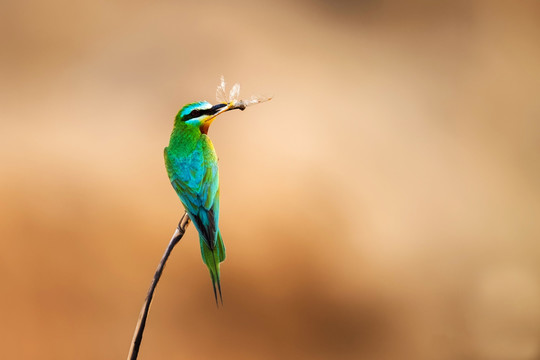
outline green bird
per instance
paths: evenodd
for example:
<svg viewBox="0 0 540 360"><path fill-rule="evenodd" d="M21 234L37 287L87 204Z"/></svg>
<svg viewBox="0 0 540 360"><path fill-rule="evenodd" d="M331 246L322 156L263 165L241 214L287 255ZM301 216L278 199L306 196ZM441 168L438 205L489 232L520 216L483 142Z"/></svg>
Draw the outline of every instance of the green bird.
<svg viewBox="0 0 540 360"><path fill-rule="evenodd" d="M223 304L221 289L220 276L220 263L225 260L225 248L219 228L219 186L218 159L213 145L208 135L209 126L217 116L229 110L238 108L243 110L246 106L239 106L232 103L220 103L216 105L204 101L185 105L177 114L170 139L169 146L164 149L164 155L167 172L172 185L199 234L202 258L209 270L212 282L216 304L218 303L217 293Z"/></svg>

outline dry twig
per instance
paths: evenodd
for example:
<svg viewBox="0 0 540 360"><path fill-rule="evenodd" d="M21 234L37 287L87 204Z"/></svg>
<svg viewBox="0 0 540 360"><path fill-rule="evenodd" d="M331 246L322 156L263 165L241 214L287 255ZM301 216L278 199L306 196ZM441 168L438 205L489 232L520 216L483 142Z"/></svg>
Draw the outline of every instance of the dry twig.
<svg viewBox="0 0 540 360"><path fill-rule="evenodd" d="M139 316L135 331L128 356L128 360L136 360L138 356L140 345L142 341L143 334L145 327L148 314L153 297L155 289L159 281L167 261L174 247L181 239L185 233L186 229L190 222L190 219L186 212L184 213L175 232L172 237L164 253L155 273Z"/></svg>

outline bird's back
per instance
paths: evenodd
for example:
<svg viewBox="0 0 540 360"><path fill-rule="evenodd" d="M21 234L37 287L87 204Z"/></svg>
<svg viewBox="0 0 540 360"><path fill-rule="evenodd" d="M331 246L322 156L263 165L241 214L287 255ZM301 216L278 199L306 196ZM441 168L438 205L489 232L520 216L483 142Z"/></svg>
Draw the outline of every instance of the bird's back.
<svg viewBox="0 0 540 360"><path fill-rule="evenodd" d="M174 137L174 132L169 145L164 152L166 166L170 181L195 225L210 247L213 248L216 240L216 233L218 228L219 210L219 178L217 158L214 148L208 136L201 134L197 137L191 136Z"/></svg>
<svg viewBox="0 0 540 360"><path fill-rule="evenodd" d="M216 301L218 292L221 300L220 269L220 262L225 260L225 248L219 230L219 178L217 160L217 156L210 140L204 133L197 138L185 138L173 139L172 135L169 147L164 149L164 154L167 171L173 187L177 193L196 228L200 236L201 255L210 272Z"/></svg>

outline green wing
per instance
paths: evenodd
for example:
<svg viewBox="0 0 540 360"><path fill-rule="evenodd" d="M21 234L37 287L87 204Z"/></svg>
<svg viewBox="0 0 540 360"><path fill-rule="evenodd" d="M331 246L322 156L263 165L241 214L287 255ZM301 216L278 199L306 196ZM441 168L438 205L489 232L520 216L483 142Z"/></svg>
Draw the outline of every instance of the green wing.
<svg viewBox="0 0 540 360"><path fill-rule="evenodd" d="M211 250L216 246L219 216L219 178L217 161L214 154L209 154L201 149L197 149L191 153L189 157L178 157L169 153L168 148L164 148L164 156L168 174L172 185L197 229Z"/></svg>

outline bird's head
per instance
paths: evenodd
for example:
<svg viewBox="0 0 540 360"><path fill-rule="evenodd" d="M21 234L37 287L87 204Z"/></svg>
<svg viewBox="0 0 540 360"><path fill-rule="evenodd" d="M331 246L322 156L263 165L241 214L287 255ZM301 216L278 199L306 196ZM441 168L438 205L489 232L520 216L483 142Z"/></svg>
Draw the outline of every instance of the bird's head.
<svg viewBox="0 0 540 360"><path fill-rule="evenodd" d="M184 105L176 117L176 121L180 122L190 127L199 128L202 133L207 134L210 125L217 116L229 110L236 108L233 103L221 103L213 105L205 101Z"/></svg>

